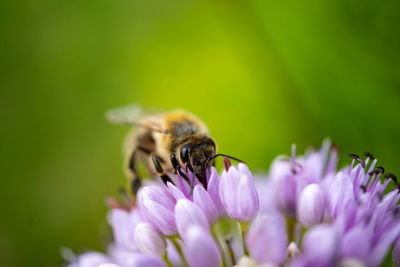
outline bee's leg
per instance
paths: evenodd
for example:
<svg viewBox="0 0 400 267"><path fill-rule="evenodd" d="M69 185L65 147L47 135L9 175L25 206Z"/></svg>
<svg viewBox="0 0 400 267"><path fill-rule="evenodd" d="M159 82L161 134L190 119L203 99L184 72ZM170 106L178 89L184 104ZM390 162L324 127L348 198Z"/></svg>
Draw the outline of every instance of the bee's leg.
<svg viewBox="0 0 400 267"><path fill-rule="evenodd" d="M170 177L164 171L162 165L161 158L156 155L157 154L152 154L151 158L154 165L155 169L157 173L165 184L167 184L167 182L174 184Z"/></svg>
<svg viewBox="0 0 400 267"><path fill-rule="evenodd" d="M137 161L136 163L137 159L138 149L137 149L133 151L129 160L129 164L128 167L131 175L130 176L129 187L134 198L136 198L136 195L141 185L141 180L136 167Z"/></svg>
<svg viewBox="0 0 400 267"><path fill-rule="evenodd" d="M170 157L171 163L175 171L175 175L177 171L178 173L179 171L179 175L189 183L189 180L187 176L182 170L178 160L175 154L171 154Z"/></svg>

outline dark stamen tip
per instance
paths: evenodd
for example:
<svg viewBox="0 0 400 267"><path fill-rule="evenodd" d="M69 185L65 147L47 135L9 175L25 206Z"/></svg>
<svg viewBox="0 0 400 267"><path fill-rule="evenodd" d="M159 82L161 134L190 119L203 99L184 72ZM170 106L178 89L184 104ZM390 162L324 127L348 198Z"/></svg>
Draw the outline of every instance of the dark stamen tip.
<svg viewBox="0 0 400 267"><path fill-rule="evenodd" d="M348 156L354 159L359 162L362 166L364 169L366 166L365 161L361 159L358 155L354 154L349 154Z"/></svg>
<svg viewBox="0 0 400 267"><path fill-rule="evenodd" d="M391 179L392 180L397 184L398 181L396 176L395 175L391 173L387 173L385 176L385 179Z"/></svg>
<svg viewBox="0 0 400 267"><path fill-rule="evenodd" d="M379 173L377 170L374 170L368 173L371 177L372 176Z"/></svg>
<svg viewBox="0 0 400 267"><path fill-rule="evenodd" d="M362 189L363 193L366 193L366 186L365 185L361 185L360 188Z"/></svg>
<svg viewBox="0 0 400 267"><path fill-rule="evenodd" d="M350 153L352 154L348 154L348 156L356 160L358 160L360 157L358 155L354 154Z"/></svg>
<svg viewBox="0 0 400 267"><path fill-rule="evenodd" d="M224 157L223 160L223 164L226 171L228 171L232 164L229 159L228 157Z"/></svg>
<svg viewBox="0 0 400 267"><path fill-rule="evenodd" d="M374 175L383 174L384 172L384 168L382 167L377 167L376 169L370 172L369 171L369 175L372 175L370 176Z"/></svg>
<svg viewBox="0 0 400 267"><path fill-rule="evenodd" d="M372 160L376 159L375 158L371 153L367 152L366 151L363 155L371 159Z"/></svg>
<svg viewBox="0 0 400 267"><path fill-rule="evenodd" d="M384 172L384 168L382 166L378 166L377 168L376 166L376 171L380 172L382 175Z"/></svg>

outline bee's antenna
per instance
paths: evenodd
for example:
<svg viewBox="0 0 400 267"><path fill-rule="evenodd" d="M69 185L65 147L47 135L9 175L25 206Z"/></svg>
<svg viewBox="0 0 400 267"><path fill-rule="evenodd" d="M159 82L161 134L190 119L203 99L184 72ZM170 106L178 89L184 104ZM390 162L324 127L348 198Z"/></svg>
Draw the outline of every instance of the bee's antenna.
<svg viewBox="0 0 400 267"><path fill-rule="evenodd" d="M245 163L244 161L239 159L232 156L227 155L225 154L219 153L215 155L208 158L208 161L212 160L220 156L226 157L230 159L232 159L239 162Z"/></svg>

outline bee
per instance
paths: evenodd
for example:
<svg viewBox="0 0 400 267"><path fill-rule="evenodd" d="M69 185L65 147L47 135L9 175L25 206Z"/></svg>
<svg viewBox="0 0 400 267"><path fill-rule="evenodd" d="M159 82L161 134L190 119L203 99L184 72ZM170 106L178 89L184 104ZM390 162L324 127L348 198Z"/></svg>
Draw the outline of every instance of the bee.
<svg viewBox="0 0 400 267"><path fill-rule="evenodd" d="M239 160L235 158L221 153L217 154L217 144L211 137L208 129L204 122L200 120L197 116L182 110L174 110L167 112L149 112L145 115L138 105L133 104L128 106L123 107L112 110L106 113L107 119L114 123L134 126L134 128L127 138L124 147L125 161L124 168L130 182L130 191L135 198L137 192L141 185L141 179L137 167L139 161L143 161L150 174L157 175L161 178L164 183L173 182L169 174L178 172L183 178L187 180L193 189L194 180L195 176L207 189L207 183L206 174L210 167L214 165L214 159L219 156L225 156L235 160ZM192 181L189 181L185 170L192 172Z"/></svg>

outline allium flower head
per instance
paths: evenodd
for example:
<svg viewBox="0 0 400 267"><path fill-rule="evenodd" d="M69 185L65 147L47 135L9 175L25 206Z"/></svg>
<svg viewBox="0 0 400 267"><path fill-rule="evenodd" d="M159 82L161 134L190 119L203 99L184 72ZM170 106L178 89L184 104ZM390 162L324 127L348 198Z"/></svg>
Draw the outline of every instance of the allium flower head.
<svg viewBox="0 0 400 267"><path fill-rule="evenodd" d="M293 266L297 267L316 266L380 266L391 250L394 264L400 265L400 187L395 176L389 173L384 174L384 168L377 166L377 160L368 153L364 158L351 153L352 164L336 171L338 150L326 141L320 151L310 151L303 156L297 156L294 145L290 157L279 157L273 161L268 176L253 175L244 163L233 165L225 157L223 170L220 176L212 167L206 177L206 183L200 183L188 169L171 175L173 183L147 185L139 190L137 205L122 211L117 204L110 212L109 220L114 234L114 240L109 246L106 254L92 252L67 257L73 267L86 267L107 264L111 266L189 266L193 267L208 266Z"/></svg>

